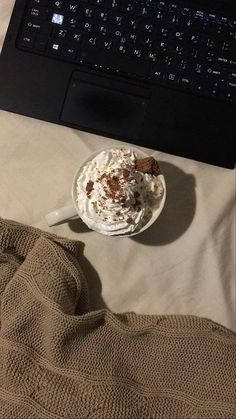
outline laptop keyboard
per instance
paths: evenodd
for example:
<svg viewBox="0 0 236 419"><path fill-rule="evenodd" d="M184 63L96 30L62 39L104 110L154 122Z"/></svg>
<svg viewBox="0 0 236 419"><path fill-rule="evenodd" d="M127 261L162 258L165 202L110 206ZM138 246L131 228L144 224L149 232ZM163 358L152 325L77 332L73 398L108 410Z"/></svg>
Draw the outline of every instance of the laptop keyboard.
<svg viewBox="0 0 236 419"><path fill-rule="evenodd" d="M117 0L31 0L26 8L17 42L18 48L57 59L127 76L133 79L139 79L221 100L236 102L236 18L217 14L201 9L196 9L190 6L191 2L172 3L167 1L147 0L129 1Z"/></svg>

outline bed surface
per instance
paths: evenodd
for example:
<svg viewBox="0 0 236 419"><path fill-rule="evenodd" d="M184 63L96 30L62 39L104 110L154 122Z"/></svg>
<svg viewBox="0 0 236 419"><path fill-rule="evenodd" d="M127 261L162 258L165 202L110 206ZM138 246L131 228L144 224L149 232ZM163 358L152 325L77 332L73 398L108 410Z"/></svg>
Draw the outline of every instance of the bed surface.
<svg viewBox="0 0 236 419"><path fill-rule="evenodd" d="M53 227L48 227L44 218L46 214L56 208L71 204L70 188L74 173L78 167L91 153L112 145L124 145L125 143L9 113L0 110L0 216L37 227L84 243L82 263L83 269L93 289L91 297L92 308L97 309L105 306L116 312L131 311L150 314L192 314L209 318L224 325L232 330L236 330L235 294L235 170L225 169L155 151L146 150L158 159L167 184L167 200L164 210L157 222L143 234L129 239L103 236L89 230L78 219ZM3 42L13 5L13 0L0 0L0 49Z"/></svg>

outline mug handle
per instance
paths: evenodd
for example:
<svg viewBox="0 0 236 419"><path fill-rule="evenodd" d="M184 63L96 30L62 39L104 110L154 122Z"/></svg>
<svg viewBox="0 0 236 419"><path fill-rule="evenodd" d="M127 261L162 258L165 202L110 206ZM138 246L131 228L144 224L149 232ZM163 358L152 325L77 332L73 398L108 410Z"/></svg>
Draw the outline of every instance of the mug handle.
<svg viewBox="0 0 236 419"><path fill-rule="evenodd" d="M74 206L69 206L67 207L63 207L55 210L49 213L45 216L48 226L53 226L59 223L64 222L76 216L78 216L78 214Z"/></svg>

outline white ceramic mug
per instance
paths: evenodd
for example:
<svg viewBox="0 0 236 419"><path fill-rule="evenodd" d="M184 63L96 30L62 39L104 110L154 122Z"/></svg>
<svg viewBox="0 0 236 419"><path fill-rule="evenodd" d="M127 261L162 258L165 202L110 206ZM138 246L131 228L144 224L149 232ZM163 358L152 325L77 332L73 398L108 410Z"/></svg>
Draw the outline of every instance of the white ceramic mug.
<svg viewBox="0 0 236 419"><path fill-rule="evenodd" d="M114 146L96 152L92 154L84 161L76 172L73 179L71 192L72 196L73 205L60 208L48 213L45 217L48 225L51 226L64 222L74 218L74 217L81 218L80 212L77 203L77 180L84 166L85 165L103 151L108 151L112 149L127 149L132 151L140 158L150 157L150 155L145 153L137 148L125 146L118 147ZM151 226L157 219L161 213L165 203L166 197L166 185L164 176L159 173L158 178L160 179L163 186L163 194L160 201L159 205L153 210L152 216L149 221L138 230L133 232L129 234L121 234L123 235L116 234L110 235L117 237L130 237L139 234Z"/></svg>

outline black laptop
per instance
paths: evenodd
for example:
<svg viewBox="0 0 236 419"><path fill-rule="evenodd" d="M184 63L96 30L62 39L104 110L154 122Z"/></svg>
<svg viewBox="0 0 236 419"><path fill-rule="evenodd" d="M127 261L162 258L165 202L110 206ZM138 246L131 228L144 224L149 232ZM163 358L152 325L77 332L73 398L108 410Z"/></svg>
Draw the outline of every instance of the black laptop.
<svg viewBox="0 0 236 419"><path fill-rule="evenodd" d="M0 108L8 111L125 141L130 143L233 169L235 161L234 147L236 130L236 0L171 0L16 0L0 59Z"/></svg>

